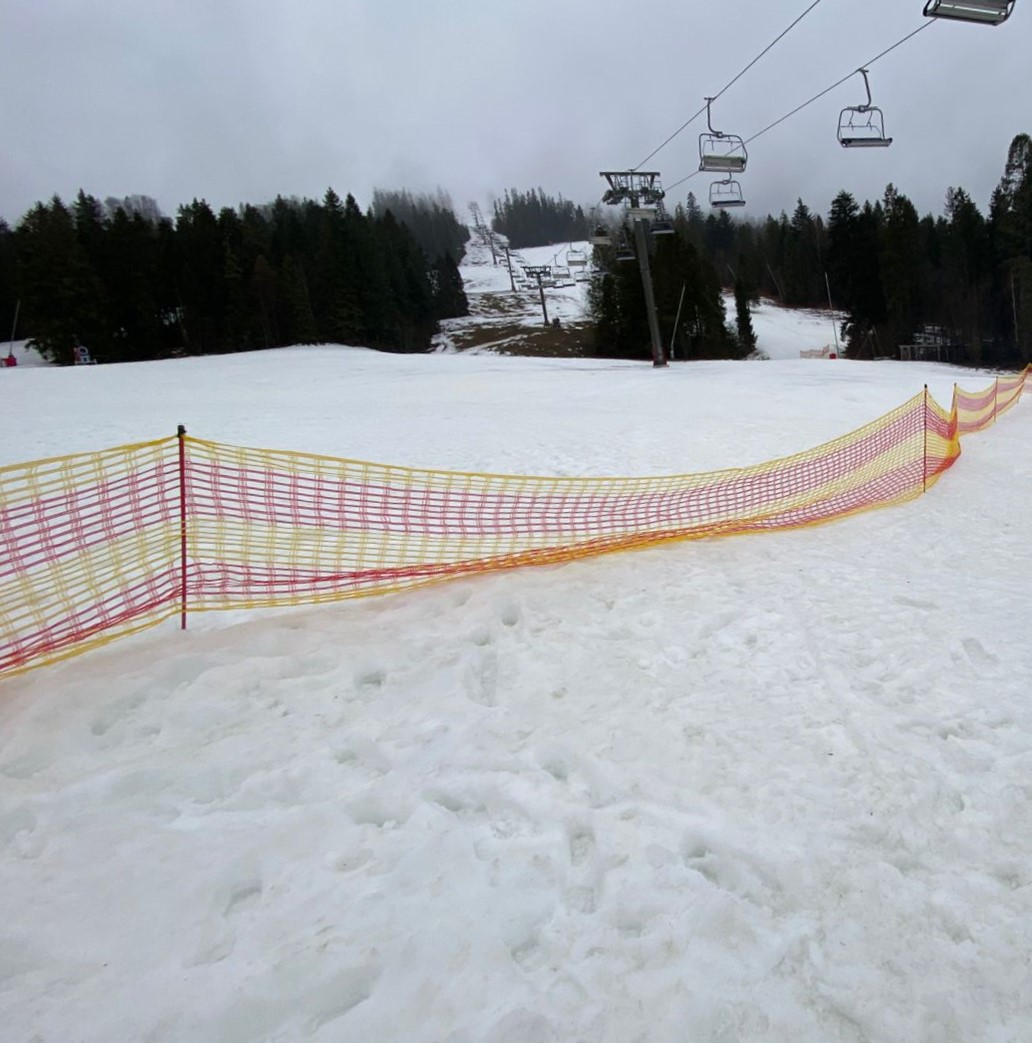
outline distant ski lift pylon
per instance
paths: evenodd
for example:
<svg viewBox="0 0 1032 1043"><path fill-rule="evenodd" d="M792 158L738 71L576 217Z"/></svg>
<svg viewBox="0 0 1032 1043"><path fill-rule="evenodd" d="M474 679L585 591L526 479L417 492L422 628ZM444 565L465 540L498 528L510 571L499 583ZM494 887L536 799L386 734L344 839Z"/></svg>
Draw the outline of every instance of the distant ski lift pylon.
<svg viewBox="0 0 1032 1043"><path fill-rule="evenodd" d="M837 134L840 144L845 148L872 147L887 147L892 144L892 138L885 135L883 114L880 108L873 106L868 77L868 69L862 68L857 71L863 75L868 103L855 106L846 107L840 114Z"/></svg>
<svg viewBox="0 0 1032 1043"><path fill-rule="evenodd" d="M981 24L998 25L1009 18L1014 8L1015 0L927 0L923 12L925 16Z"/></svg>
<svg viewBox="0 0 1032 1043"><path fill-rule="evenodd" d="M746 203L739 182L729 176L725 179L711 183L710 192L710 203L712 207L719 209L726 209L744 207Z"/></svg>
<svg viewBox="0 0 1032 1043"><path fill-rule="evenodd" d="M699 135L700 171L733 174L744 172L747 164L747 153L743 139L739 136L725 133L713 128L710 113L712 98L707 98L707 120L709 131Z"/></svg>

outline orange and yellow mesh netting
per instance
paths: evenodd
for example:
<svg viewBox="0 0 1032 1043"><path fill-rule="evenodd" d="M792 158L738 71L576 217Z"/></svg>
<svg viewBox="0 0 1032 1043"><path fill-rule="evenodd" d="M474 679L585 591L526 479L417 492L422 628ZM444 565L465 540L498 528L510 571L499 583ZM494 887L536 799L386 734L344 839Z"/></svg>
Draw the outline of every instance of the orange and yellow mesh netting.
<svg viewBox="0 0 1032 1043"><path fill-rule="evenodd" d="M795 528L909 500L925 490L958 458L961 435L987 427L1020 399L1029 370L975 394L956 390L948 413L924 391L871 424L807 452L754 466L710 473L638 478L545 478L419 470L305 454L226 446L187 436L0 468L0 675L55 661L157 623L182 611L292 605L389 592L479 572L562 561L671 540Z"/></svg>

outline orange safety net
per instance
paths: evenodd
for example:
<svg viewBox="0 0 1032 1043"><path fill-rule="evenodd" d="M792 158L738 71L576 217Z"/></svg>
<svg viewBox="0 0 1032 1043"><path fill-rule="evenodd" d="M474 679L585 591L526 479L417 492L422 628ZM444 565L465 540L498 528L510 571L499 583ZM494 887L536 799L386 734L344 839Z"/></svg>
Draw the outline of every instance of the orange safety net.
<svg viewBox="0 0 1032 1043"><path fill-rule="evenodd" d="M800 454L744 468L707 473L637 478L546 478L420 470L305 454L228 446L186 436L0 469L0 674L60 659L160 622L178 612L312 603L395 591L478 572L557 562L666 541L801 527L912 499L928 488L960 455L960 435L985 428L1017 402L1029 370L976 394L956 390L948 413L924 392L859 430Z"/></svg>

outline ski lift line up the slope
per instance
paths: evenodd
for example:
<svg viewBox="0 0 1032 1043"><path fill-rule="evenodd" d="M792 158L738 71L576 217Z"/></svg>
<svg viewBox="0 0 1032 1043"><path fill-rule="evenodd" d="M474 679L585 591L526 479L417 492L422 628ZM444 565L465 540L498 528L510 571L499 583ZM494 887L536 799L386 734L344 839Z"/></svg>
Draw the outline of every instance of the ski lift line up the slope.
<svg viewBox="0 0 1032 1043"><path fill-rule="evenodd" d="M840 86L858 73L865 74L871 66L938 20L950 20L975 24L998 25L1007 20L1013 12L1017 0L927 0L923 12L929 20L853 71L743 141L743 148ZM880 109L873 113L870 128L858 129L860 121L854 118L850 126L849 109L857 115L862 106L851 106L844 110L840 116L840 129L845 132L838 137L844 147L885 147L893 141L884 133L884 119ZM696 170L672 183L670 189L676 188L695 177L702 170ZM663 144L662 148L708 108L704 107ZM842 136L849 140L848 144L842 141ZM810 7L799 20L809 12ZM850 134L851 129L857 132Z"/></svg>
<svg viewBox="0 0 1032 1043"><path fill-rule="evenodd" d="M812 11L820 4L823 0L813 0L803 12L756 56L745 66L719 91L711 99L707 99L707 106L701 108L670 135L633 169L640 169L703 114L708 111L709 102L717 100L736 83L786 36Z"/></svg>
<svg viewBox="0 0 1032 1043"><path fill-rule="evenodd" d="M922 13L928 18L968 22L976 24L998 25L1007 20L1013 12L1017 0L927 0ZM812 4L754 59L714 96L712 100L717 100L816 7L820 0ZM649 160L706 111L705 106L694 114L640 163L639 167ZM868 66L878 59L872 59Z"/></svg>
<svg viewBox="0 0 1032 1043"><path fill-rule="evenodd" d="M863 69L867 69L881 59L932 25L933 21L927 21L865 63L860 69L855 69L762 129L744 140L743 145L747 146L762 136L844 84ZM695 170L676 181L669 187L672 189L678 187L696 176L701 171Z"/></svg>

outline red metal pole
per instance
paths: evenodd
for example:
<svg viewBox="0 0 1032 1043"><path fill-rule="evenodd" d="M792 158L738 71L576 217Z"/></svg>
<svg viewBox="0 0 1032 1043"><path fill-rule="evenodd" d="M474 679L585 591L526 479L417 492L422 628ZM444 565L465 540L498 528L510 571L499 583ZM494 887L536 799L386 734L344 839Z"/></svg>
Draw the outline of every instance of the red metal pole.
<svg viewBox="0 0 1032 1043"><path fill-rule="evenodd" d="M184 425L178 425L177 432L179 451L180 514L181 542L181 587L180 591L181 603L181 629L186 630L187 600L187 514L186 491L186 465L185 442L186 429Z"/></svg>

